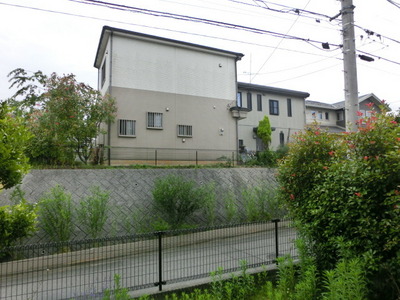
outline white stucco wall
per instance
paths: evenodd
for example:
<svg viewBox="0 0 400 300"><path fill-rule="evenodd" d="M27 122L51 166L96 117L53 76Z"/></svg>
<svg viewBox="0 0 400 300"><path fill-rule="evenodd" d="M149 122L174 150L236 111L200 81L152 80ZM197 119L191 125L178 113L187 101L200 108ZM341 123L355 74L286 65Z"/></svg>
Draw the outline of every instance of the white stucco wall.
<svg viewBox="0 0 400 300"><path fill-rule="evenodd" d="M152 41L130 38L114 34L112 44L113 50L112 61L113 67L112 85L116 87L145 90L194 96L234 100L236 88L235 73L235 58L224 56L215 53L199 51L170 44L163 44Z"/></svg>

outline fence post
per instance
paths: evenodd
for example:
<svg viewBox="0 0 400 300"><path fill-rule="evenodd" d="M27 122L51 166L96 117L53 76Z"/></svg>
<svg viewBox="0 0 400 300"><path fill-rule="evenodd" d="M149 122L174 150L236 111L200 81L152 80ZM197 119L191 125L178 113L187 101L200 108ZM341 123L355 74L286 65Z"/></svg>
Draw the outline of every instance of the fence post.
<svg viewBox="0 0 400 300"><path fill-rule="evenodd" d="M276 262L277 264L277 260L279 256L279 239L278 224L280 221L280 219L273 219L272 221L275 225L275 250Z"/></svg>
<svg viewBox="0 0 400 300"><path fill-rule="evenodd" d="M155 166L157 166L157 148L155 151Z"/></svg>
<svg viewBox="0 0 400 300"><path fill-rule="evenodd" d="M154 285L159 287L159 291L162 291L162 285L166 285L166 281L163 281L162 278L162 239L162 235L165 233L161 231L158 232L155 232L155 233L158 237L158 277L158 283L157 281Z"/></svg>

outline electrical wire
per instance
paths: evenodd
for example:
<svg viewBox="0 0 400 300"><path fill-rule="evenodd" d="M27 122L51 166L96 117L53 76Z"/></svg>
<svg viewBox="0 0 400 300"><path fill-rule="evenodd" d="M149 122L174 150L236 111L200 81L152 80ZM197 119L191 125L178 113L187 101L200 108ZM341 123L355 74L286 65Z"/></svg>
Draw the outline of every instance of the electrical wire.
<svg viewBox="0 0 400 300"><path fill-rule="evenodd" d="M251 78L251 81L254 80L254 79L264 67L268 61L269 61L283 41L281 38L277 45L270 54L258 70ZM291 25L287 31L286 34L288 34L294 26L299 18L299 16L297 16L297 17ZM311 0L309 0L305 7L307 7ZM261 0L254 0L255 2L258 1L265 3ZM264 5L267 7L268 7L266 4Z"/></svg>
<svg viewBox="0 0 400 300"><path fill-rule="evenodd" d="M0 5L5 5L20 8L29 9L51 13L66 15L68 16L84 18L111 22L129 25L147 28L178 33L189 35L204 37L208 38L213 39L223 40L237 43L241 43L247 45L253 45L255 46L274 49L277 46L274 46L252 42L226 38L190 32L170 29L163 27L149 26L147 25L121 21L90 16L63 12L40 8L20 5L6 3L0 2ZM315 56L329 58L331 57L322 54L314 53L298 50L280 47L279 50Z"/></svg>
<svg viewBox="0 0 400 300"><path fill-rule="evenodd" d="M288 39L298 40L310 43L322 44L323 42L313 39L300 37L292 35L283 34L278 32L271 31L258 28L241 25L225 22L195 17L172 13L165 12L161 11L153 10L130 6L102 1L96 0L68 0L68 1L85 4L92 5L101 6L113 9L132 12L145 14L158 17L172 18L172 19L195 22L231 29L240 30L249 32L257 34L263 34L269 35L274 37L278 37ZM336 47L341 47L341 45L332 43L329 45Z"/></svg>

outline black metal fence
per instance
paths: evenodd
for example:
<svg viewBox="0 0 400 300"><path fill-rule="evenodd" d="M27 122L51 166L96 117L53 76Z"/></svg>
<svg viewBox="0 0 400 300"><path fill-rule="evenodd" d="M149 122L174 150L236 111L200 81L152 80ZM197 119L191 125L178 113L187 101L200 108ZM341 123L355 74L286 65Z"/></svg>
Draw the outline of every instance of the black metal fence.
<svg viewBox="0 0 400 300"><path fill-rule="evenodd" d="M107 289L114 289L114 275L119 274L121 287L128 288L133 296L141 290L150 288L150 292L162 291L163 286L180 282L209 277L211 273L221 267L226 274L240 269L241 261L245 261L249 269L274 264L277 257L289 254L294 258L297 254L293 243L297 233L289 220L274 220L269 222L265 222L161 232L103 239L21 246L4 249L0 251L3 261L0 265L0 299L101 299Z"/></svg>
<svg viewBox="0 0 400 300"><path fill-rule="evenodd" d="M129 147L108 147L98 152L102 156L105 164L142 164L159 166L157 165L197 165L217 163L235 164L237 161L237 152L230 150L202 149L188 149L166 148L151 148Z"/></svg>

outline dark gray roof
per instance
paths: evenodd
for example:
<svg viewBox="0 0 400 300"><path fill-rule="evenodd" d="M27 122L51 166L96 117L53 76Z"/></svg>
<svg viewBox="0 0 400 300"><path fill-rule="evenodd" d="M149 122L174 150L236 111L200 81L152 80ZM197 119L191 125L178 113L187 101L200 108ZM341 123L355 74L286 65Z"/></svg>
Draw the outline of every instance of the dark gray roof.
<svg viewBox="0 0 400 300"><path fill-rule="evenodd" d="M248 83L240 82L238 82L238 89L246 90L251 91L256 91L270 93L280 95L291 96L295 97L306 98L310 96L310 94L306 92L297 91L293 90L279 88L267 86Z"/></svg>
<svg viewBox="0 0 400 300"><path fill-rule="evenodd" d="M108 38L111 33L118 33L124 35L141 38L143 39L147 39L164 43L168 43L176 45L180 45L186 47L206 50L235 57L239 61L244 55L244 54L210 47L202 45L195 44L172 39L151 35L141 33L113 27L107 26L103 26L96 54L94 65L98 69L100 66L101 52L105 49Z"/></svg>

